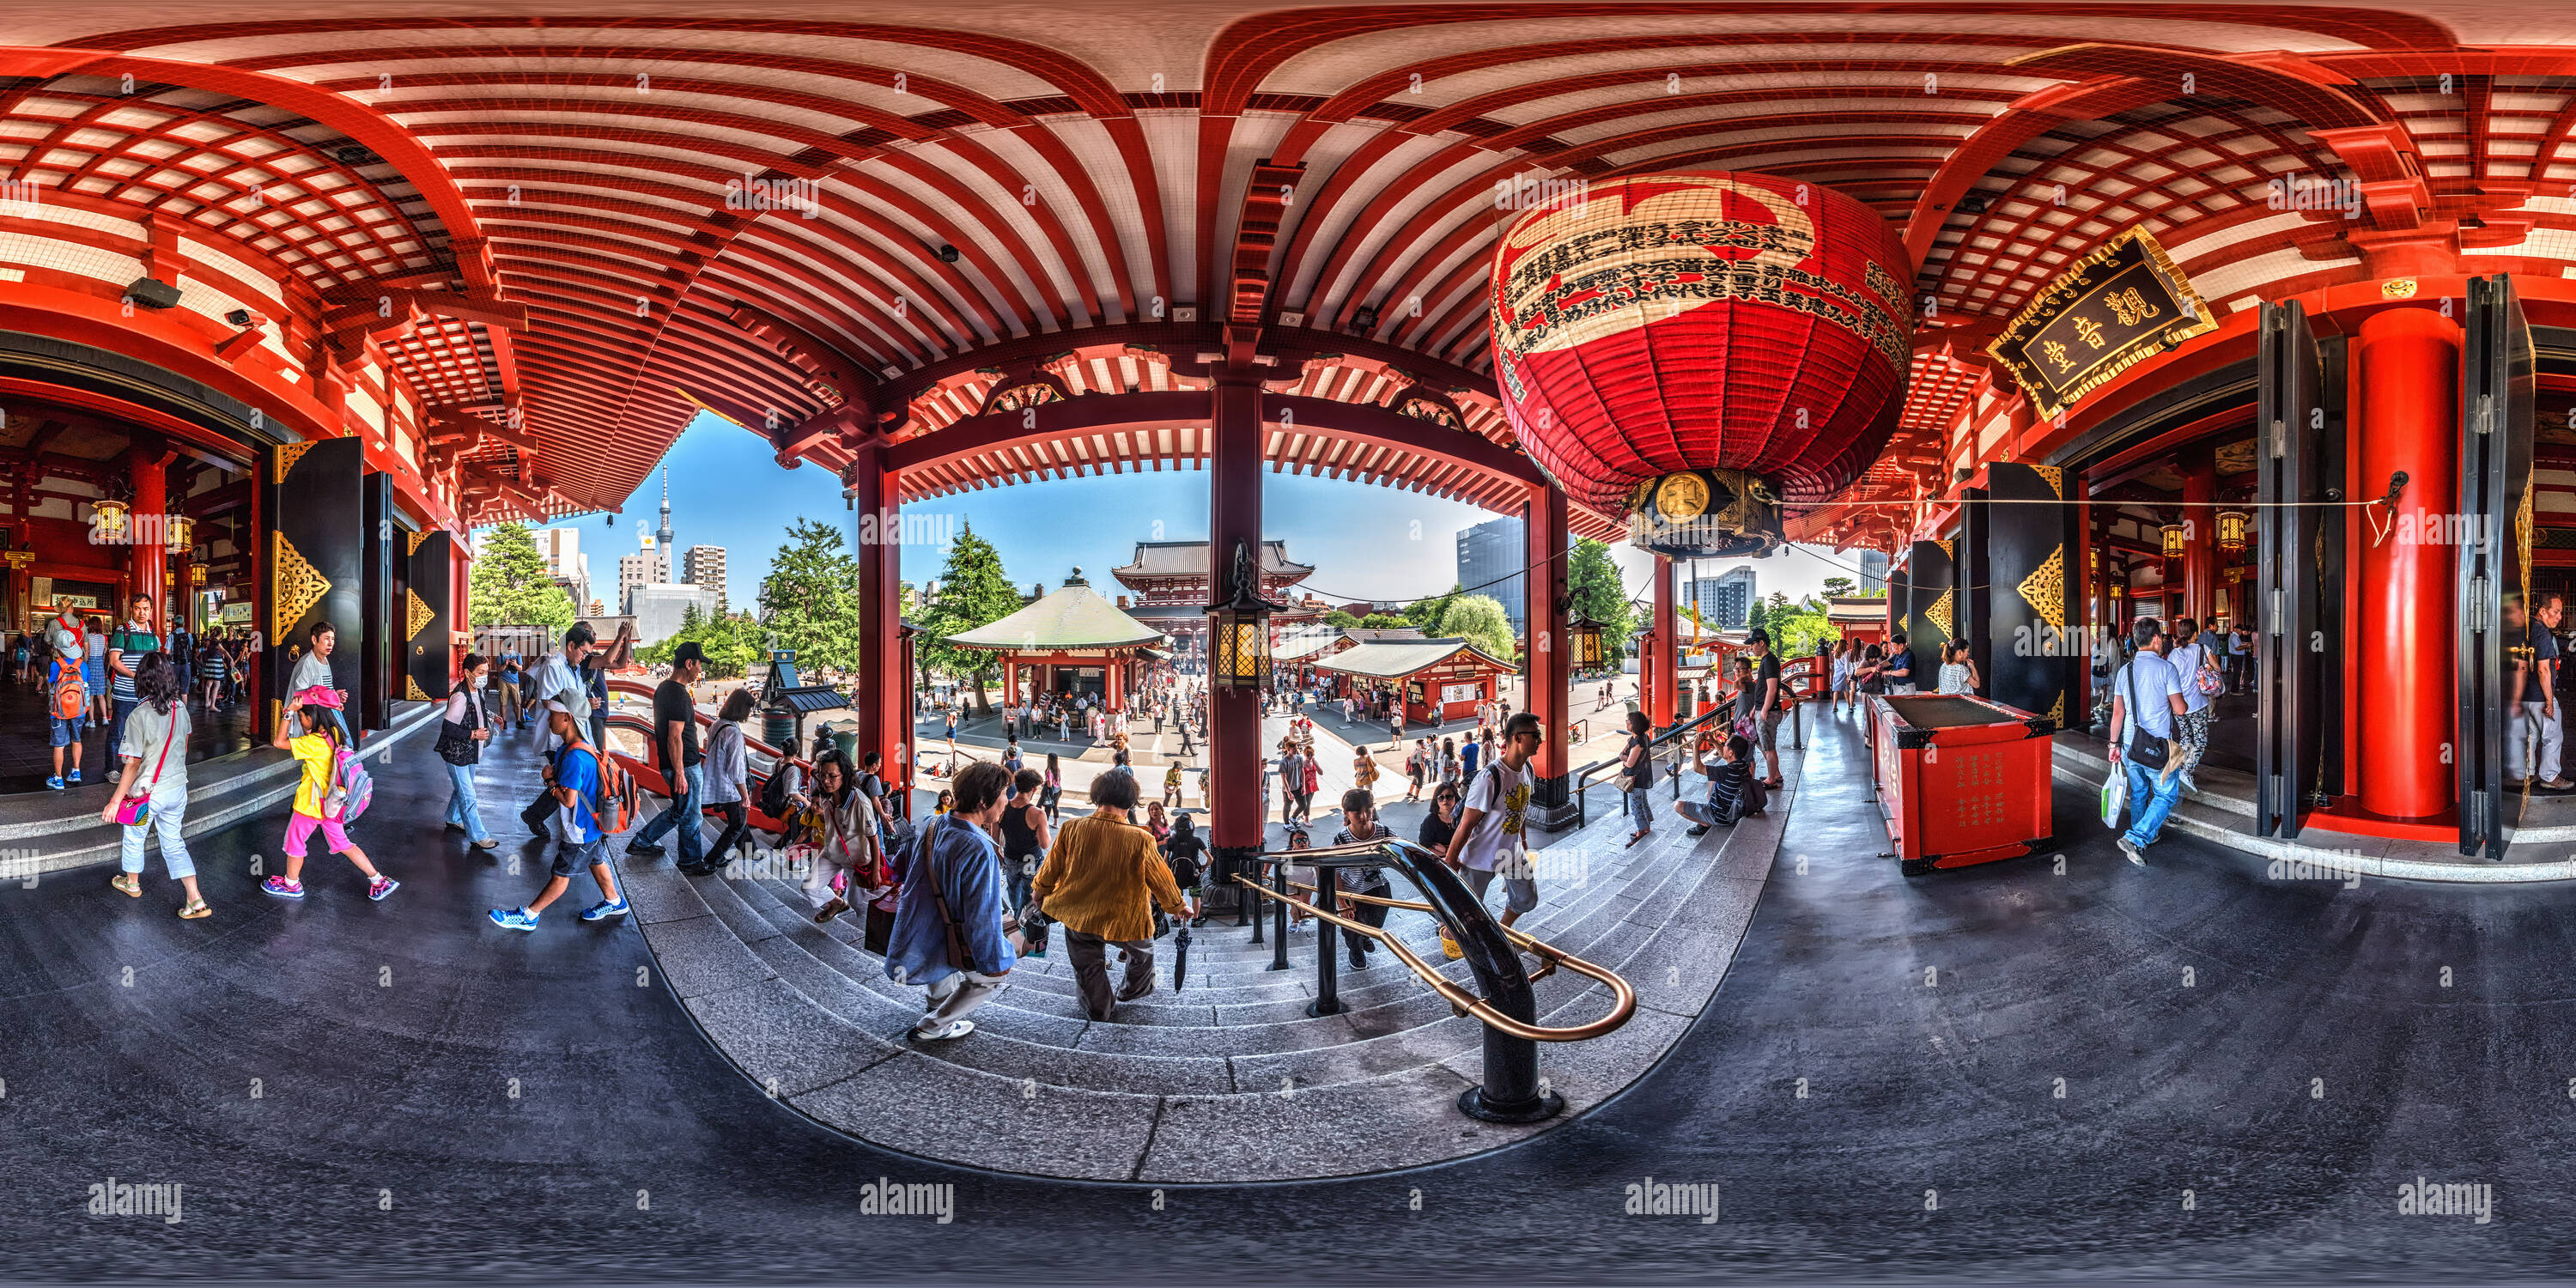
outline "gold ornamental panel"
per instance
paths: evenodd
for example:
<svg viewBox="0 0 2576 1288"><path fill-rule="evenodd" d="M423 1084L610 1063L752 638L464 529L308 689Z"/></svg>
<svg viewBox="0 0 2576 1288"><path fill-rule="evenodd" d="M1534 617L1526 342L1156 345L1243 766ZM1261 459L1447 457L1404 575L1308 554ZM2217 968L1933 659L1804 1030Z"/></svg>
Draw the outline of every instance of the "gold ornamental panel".
<svg viewBox="0 0 2576 1288"><path fill-rule="evenodd" d="M2017 588L2018 592L2053 629L2064 631L2066 622L2064 594L2065 572L2064 546L2060 544L2042 565L2021 582Z"/></svg>
<svg viewBox="0 0 2576 1288"><path fill-rule="evenodd" d="M1924 610L1925 621L1940 631L1945 641L1953 640L1957 637L1952 627L1954 600L1954 590L1946 587L1942 594Z"/></svg>
<svg viewBox="0 0 2576 1288"><path fill-rule="evenodd" d="M279 636L287 635L333 584L310 564L281 532L273 532L272 583L273 628Z"/></svg>
<svg viewBox="0 0 2576 1288"><path fill-rule="evenodd" d="M1950 539L1937 539L1933 542L1941 549L1945 557L1955 560L1955 541Z"/></svg>
<svg viewBox="0 0 2576 1288"><path fill-rule="evenodd" d="M316 440L280 446L276 451L273 482L282 485L302 456L316 445Z"/></svg>
<svg viewBox="0 0 2576 1288"><path fill-rule="evenodd" d="M405 592L407 617L406 642L418 636L435 617L435 613L415 591L407 588Z"/></svg>
<svg viewBox="0 0 2576 1288"><path fill-rule="evenodd" d="M2063 484L2064 467L2050 466L2032 466L2031 468L2043 478L2051 487L2058 499L2062 502L2065 496Z"/></svg>
<svg viewBox="0 0 2576 1288"><path fill-rule="evenodd" d="M407 536L407 543L406 558L416 557L419 549L434 533L426 530L410 532Z"/></svg>
<svg viewBox="0 0 2576 1288"><path fill-rule="evenodd" d="M429 701L434 700L422 690L415 678L407 674L405 678L406 690L405 696L407 700L420 701Z"/></svg>

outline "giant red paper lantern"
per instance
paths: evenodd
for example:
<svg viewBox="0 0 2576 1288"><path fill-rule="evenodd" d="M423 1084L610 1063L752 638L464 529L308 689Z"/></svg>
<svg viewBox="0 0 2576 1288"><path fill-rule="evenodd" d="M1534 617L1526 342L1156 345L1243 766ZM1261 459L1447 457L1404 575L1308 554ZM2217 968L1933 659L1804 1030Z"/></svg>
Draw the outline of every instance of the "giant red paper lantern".
<svg viewBox="0 0 2576 1288"><path fill-rule="evenodd" d="M1906 253L1884 218L1854 199L1820 185L1756 173L1689 171L1614 180L1518 216L1501 236L1492 277L1493 354L1504 406L1523 447L1579 501L1627 515L1637 544L1675 554L1764 553L1780 540L1780 507L1818 504L1859 476L1888 438L1910 364Z"/></svg>

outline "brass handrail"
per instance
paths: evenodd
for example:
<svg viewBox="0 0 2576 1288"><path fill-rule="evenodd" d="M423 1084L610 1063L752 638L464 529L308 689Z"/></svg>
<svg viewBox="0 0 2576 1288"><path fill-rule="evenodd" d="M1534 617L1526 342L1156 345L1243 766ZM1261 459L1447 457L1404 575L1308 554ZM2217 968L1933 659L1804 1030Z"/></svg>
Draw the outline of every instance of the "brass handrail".
<svg viewBox="0 0 2576 1288"><path fill-rule="evenodd" d="M1619 974L1507 926L1499 927L1512 943L1542 957L1542 969L1527 978L1543 978L1560 964L1609 987L1614 995L1610 1013L1587 1024L1560 1028L1526 1024L1499 1012L1483 999L1444 976L1395 937L1378 928L1340 916L1313 903L1267 888L1239 873L1231 878L1239 885L1294 908L1301 908L1349 933L1362 935L1384 945L1462 1016L1470 1015L1500 1032L1526 1040L1560 1042L1583 1040L1608 1034L1632 1018L1637 1003L1633 987ZM1377 842L1363 842L1321 849L1264 852L1264 861L1293 864L1300 858L1373 852L1396 853ZM1437 913L1430 903L1343 892L1341 898ZM1315 893L1315 885L1291 883L1291 888Z"/></svg>

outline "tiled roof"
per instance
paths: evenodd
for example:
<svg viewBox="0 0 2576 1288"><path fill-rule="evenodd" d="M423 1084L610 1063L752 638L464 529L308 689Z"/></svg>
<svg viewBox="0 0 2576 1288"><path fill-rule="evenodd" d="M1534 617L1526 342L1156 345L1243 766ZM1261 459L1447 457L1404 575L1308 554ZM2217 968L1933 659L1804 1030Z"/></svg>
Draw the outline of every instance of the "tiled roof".
<svg viewBox="0 0 2576 1288"><path fill-rule="evenodd" d="M1315 664L1317 670L1391 679L1407 676L1443 663L1463 652L1507 672L1518 669L1511 663L1484 653L1463 639L1441 638L1363 644Z"/></svg>
<svg viewBox="0 0 2576 1288"><path fill-rule="evenodd" d="M1090 649L1159 644L1163 634L1135 620L1085 584L1066 585L1016 612L978 629L945 637L949 643L966 648L999 651L1035 651L1061 649Z"/></svg>
<svg viewBox="0 0 2576 1288"><path fill-rule="evenodd" d="M1112 569L1110 574L1124 583L1135 577L1208 577L1208 545L1204 542L1138 542L1134 561L1128 565ZM1262 554L1264 576L1294 575L1300 577L1312 573L1314 567L1289 561L1284 553L1284 541L1271 540L1263 543Z"/></svg>

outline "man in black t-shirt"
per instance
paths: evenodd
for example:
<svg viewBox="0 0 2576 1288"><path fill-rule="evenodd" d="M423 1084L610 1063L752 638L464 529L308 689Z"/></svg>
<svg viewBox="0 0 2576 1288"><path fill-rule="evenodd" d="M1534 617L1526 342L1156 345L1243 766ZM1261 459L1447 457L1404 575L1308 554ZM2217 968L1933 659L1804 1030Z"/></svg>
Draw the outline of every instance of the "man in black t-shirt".
<svg viewBox="0 0 2576 1288"><path fill-rule="evenodd" d="M2562 734L2556 703L2554 683L2560 652L2553 629L2563 606L2557 595L2541 596L2536 621L2519 600L2508 600L2504 606L2504 633L2508 643L2529 650L2528 657L2512 658L2514 704L2510 708L2506 744L2506 784L2511 787L2523 787L2526 774L2536 774L2539 786L2562 790L2574 784L2561 773Z"/></svg>
<svg viewBox="0 0 2576 1288"><path fill-rule="evenodd" d="M673 651L671 675L657 686L654 698L653 757L670 790L671 806L639 830L625 852L631 856L658 856L664 853L659 838L676 829L679 834L679 866L689 868L703 865L705 859L699 805L703 797L703 773L694 701L689 690L703 672L704 656L700 643L686 640Z"/></svg>
<svg viewBox="0 0 2576 1288"><path fill-rule="evenodd" d="M1780 659L1771 649L1766 629L1756 628L1750 633L1749 641L1756 663L1754 681L1755 690L1760 694L1760 743L1768 773L1766 785L1774 789L1784 785L1778 753L1777 727L1783 715L1782 700L1783 685Z"/></svg>

